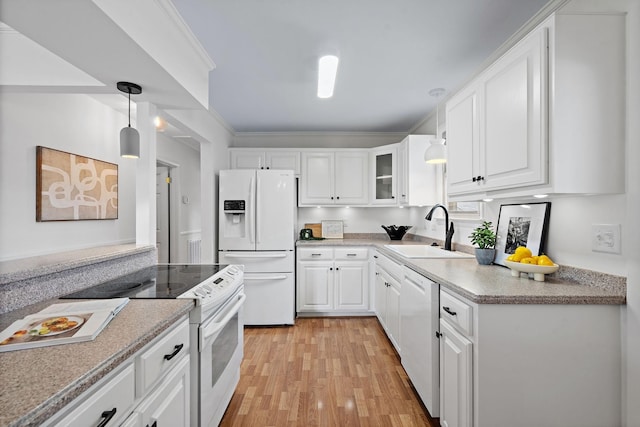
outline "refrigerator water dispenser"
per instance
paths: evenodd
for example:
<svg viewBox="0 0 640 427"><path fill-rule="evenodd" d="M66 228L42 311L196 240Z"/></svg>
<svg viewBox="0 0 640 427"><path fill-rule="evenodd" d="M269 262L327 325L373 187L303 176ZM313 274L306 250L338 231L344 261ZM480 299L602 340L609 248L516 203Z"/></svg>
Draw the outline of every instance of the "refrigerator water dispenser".
<svg viewBox="0 0 640 427"><path fill-rule="evenodd" d="M245 210L246 205L245 200L224 200L223 205L223 210L225 214L224 233L225 237L245 237L245 217L246 219Z"/></svg>

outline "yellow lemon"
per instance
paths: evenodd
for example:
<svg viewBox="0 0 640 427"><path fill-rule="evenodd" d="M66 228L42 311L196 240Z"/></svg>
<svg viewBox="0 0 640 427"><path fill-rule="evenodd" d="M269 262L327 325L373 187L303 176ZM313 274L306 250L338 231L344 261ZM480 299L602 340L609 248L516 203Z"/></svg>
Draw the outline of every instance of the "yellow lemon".
<svg viewBox="0 0 640 427"><path fill-rule="evenodd" d="M524 255L522 254L515 253L509 256L512 257L511 261L518 262L520 262L524 257Z"/></svg>
<svg viewBox="0 0 640 427"><path fill-rule="evenodd" d="M505 259L508 261L515 261L514 256L512 253L511 255L510 255Z"/></svg>
<svg viewBox="0 0 640 427"><path fill-rule="evenodd" d="M532 254L531 250L525 247L519 246L521 247L517 247L515 251L515 254L519 254L522 255L523 258L527 258L532 256Z"/></svg>
<svg viewBox="0 0 640 427"><path fill-rule="evenodd" d="M520 261L520 263L527 264L535 264L533 258L531 257L525 257L527 258L522 258Z"/></svg>
<svg viewBox="0 0 640 427"><path fill-rule="evenodd" d="M538 260L537 265L549 266L553 266L554 264L554 263L549 257L545 255L541 255Z"/></svg>

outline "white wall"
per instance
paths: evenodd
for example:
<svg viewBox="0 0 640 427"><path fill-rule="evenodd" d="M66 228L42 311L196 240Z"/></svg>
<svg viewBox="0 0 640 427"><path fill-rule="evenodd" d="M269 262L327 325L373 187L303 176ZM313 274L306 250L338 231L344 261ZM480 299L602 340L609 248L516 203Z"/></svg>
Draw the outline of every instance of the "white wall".
<svg viewBox="0 0 640 427"><path fill-rule="evenodd" d="M85 95L35 94L22 94L2 93L0 99L0 261L87 247L135 242L135 160L122 159L119 155L119 130L128 123L125 116ZM35 169L37 144L43 146L119 164L119 199L118 220L103 220L44 222L35 222Z"/></svg>
<svg viewBox="0 0 640 427"><path fill-rule="evenodd" d="M304 228L304 223L319 223L323 220L343 220L344 233L386 233L380 225L412 225L410 217L410 210L396 207L323 207L319 208L309 207L307 208L298 208L298 230Z"/></svg>

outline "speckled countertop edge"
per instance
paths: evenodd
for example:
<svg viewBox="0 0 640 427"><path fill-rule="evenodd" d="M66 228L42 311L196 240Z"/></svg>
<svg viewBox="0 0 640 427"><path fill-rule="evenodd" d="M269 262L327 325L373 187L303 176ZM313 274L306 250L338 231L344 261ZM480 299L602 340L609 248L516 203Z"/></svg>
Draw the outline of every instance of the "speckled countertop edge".
<svg viewBox="0 0 640 427"><path fill-rule="evenodd" d="M547 276L546 282L536 282L525 277L517 278L512 277L509 269L497 265L479 266L475 260L464 259L454 260L447 259L431 260L407 259L383 246L390 244L409 245L431 243L435 241L419 236L407 235L402 241L391 240L384 234L347 235L344 239L334 239L298 241L296 246L373 246L392 259L414 270L445 287L478 304L611 304L615 305L626 304L626 278L562 265L558 273ZM454 250L473 254L473 247L455 245Z"/></svg>
<svg viewBox="0 0 640 427"><path fill-rule="evenodd" d="M193 300L175 300L132 300L93 341L9 352L0 354L0 381L4 390L0 395L0 426L9 426L13 427L39 425L59 411L110 372L118 367L161 333L181 318L188 315L193 306ZM97 358L98 362L85 370L79 375L69 379L65 385L57 384L47 387L47 375L38 376L32 372L24 374L20 368L24 366L36 366L46 350L48 356L55 355L65 358L77 357L77 353L89 352ZM31 306L3 315L0 325L2 330L14 321L44 308L58 300L54 300ZM120 332L127 324L139 324L145 321L146 329L136 332L136 328L127 328L132 337ZM43 398L41 389L56 389ZM52 374L59 376L60 372Z"/></svg>
<svg viewBox="0 0 640 427"><path fill-rule="evenodd" d="M70 251L0 262L0 285L55 273L100 262L155 250L155 246L147 245L126 244L124 245L117 245L103 246Z"/></svg>

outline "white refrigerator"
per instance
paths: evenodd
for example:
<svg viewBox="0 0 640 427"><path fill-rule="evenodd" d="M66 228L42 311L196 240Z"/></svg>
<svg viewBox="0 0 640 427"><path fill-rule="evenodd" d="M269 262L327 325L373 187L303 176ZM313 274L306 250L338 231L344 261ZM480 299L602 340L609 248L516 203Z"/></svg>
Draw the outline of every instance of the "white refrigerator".
<svg viewBox="0 0 640 427"><path fill-rule="evenodd" d="M247 297L244 308L244 319L246 325L294 325L295 311L295 259L294 255L296 224L296 183L293 170L221 170L219 180L219 262L223 264L239 264L244 265L245 292Z"/></svg>

